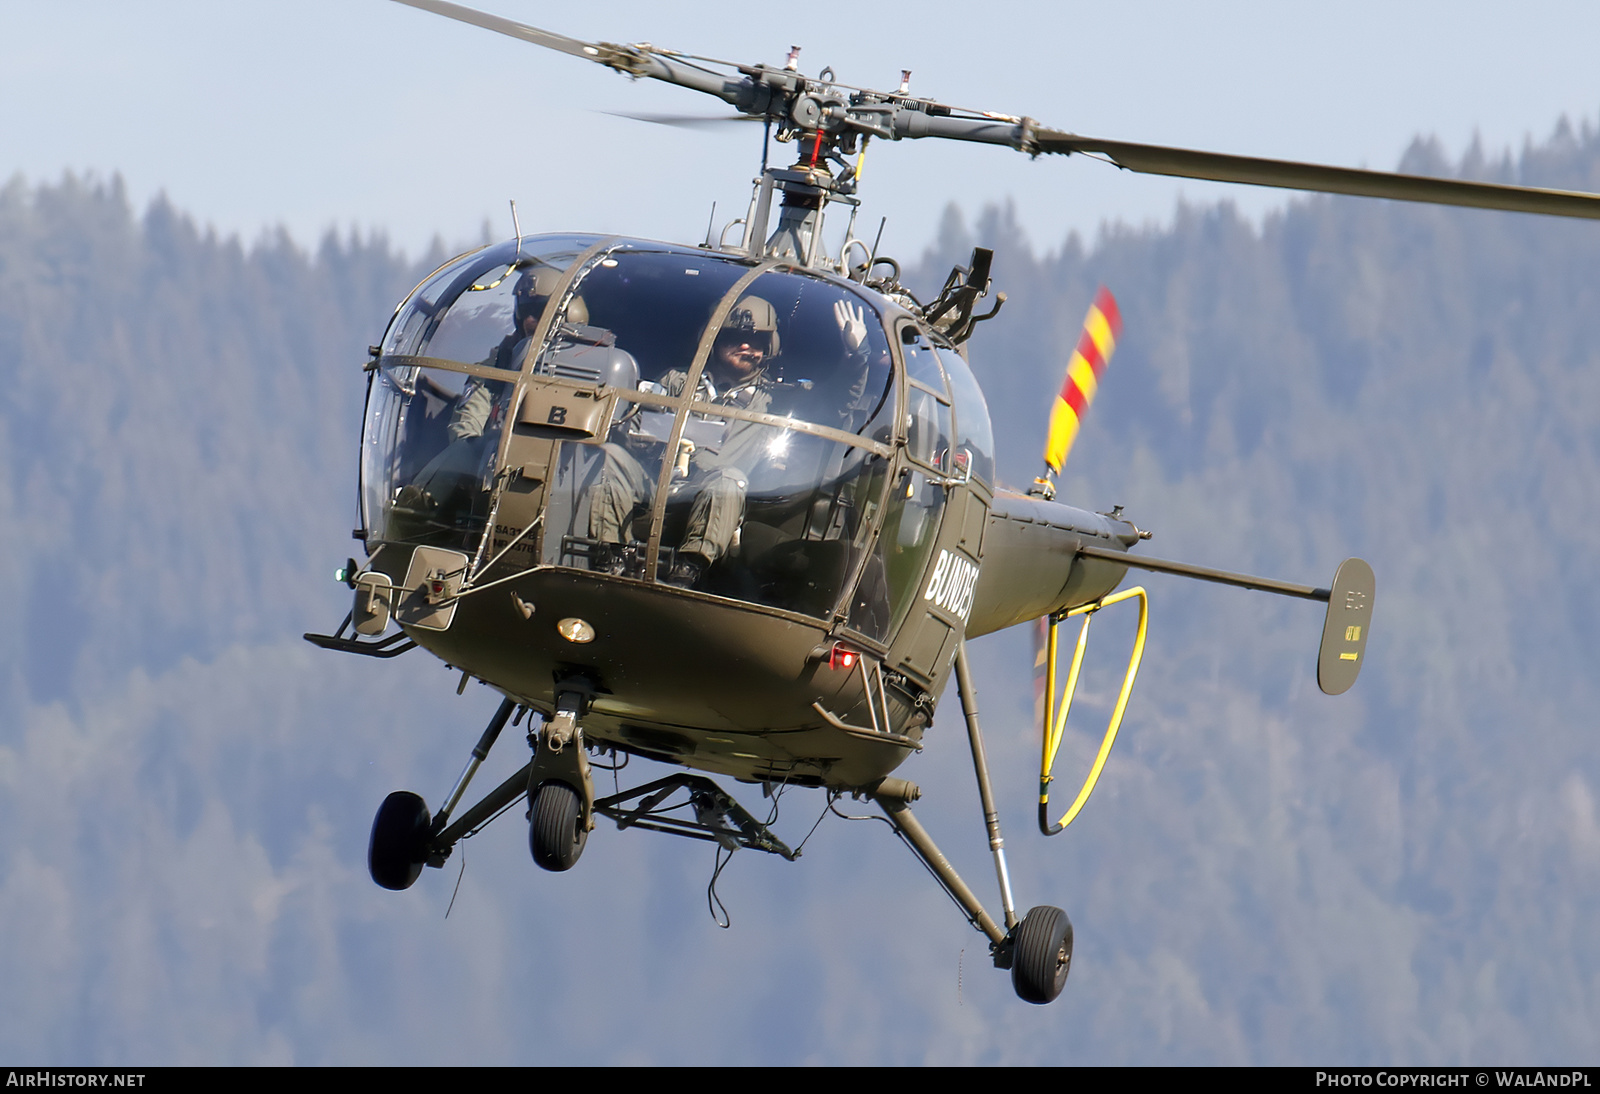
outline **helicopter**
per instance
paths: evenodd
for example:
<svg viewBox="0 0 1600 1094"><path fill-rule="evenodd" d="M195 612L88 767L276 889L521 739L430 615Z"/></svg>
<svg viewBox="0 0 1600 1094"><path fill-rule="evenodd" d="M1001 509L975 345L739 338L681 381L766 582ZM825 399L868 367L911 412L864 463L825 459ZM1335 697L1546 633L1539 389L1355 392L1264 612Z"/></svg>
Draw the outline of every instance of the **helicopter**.
<svg viewBox="0 0 1600 1094"><path fill-rule="evenodd" d="M1596 219L1598 196L1354 170L1080 137L1022 117L954 107L899 89L883 93L801 73L796 49L781 66L730 64L653 47L589 43L436 0L399 2L642 77L709 94L765 128L764 150L793 148L793 163L762 161L745 215L693 247L601 234L515 235L445 263L400 303L366 365L368 392L360 465L362 563L343 568L355 605L335 633L305 636L322 647L386 659L419 647L505 697L437 811L406 790L384 800L371 830L368 866L377 885L404 890L468 836L525 798L533 860L557 872L576 866L597 819L793 858L799 855L714 781L717 775L776 794L792 786L871 799L980 934L1024 1001L1048 1004L1064 990L1074 937L1065 911L1045 904L1017 914L965 649L965 639L1044 620L1045 705L1039 802L1041 830L1060 833L1083 806L1109 753L1138 672L1145 622L1143 589L1120 589L1129 568L1167 573L1326 603L1317 682L1330 695L1352 687L1366 654L1376 581L1364 561L1348 559L1325 588L1221 571L1134 553L1149 535L1116 509L1100 514L1056 502L1054 482L1114 344L1118 321L1111 297L1097 301L1052 413L1044 470L1028 491L1003 490L995 480L992 423L966 354L971 333L1004 305L982 248L925 304L901 284L899 264L855 233L861 158L870 142L935 139L994 145L1031 155L1092 155L1139 173ZM952 676L962 705L1001 901L992 915L919 824L911 808L921 791L893 773L922 743ZM1093 615L1127 599L1140 605L1139 636L1095 767L1066 814L1051 819L1052 767ZM464 810L467 788L506 727L526 720L532 757L523 768ZM683 770L609 796L597 795L591 762L638 756ZM1056 700L1056 627L1075 615L1084 620L1063 696ZM829 209L849 210L844 246L830 255L822 232Z"/></svg>

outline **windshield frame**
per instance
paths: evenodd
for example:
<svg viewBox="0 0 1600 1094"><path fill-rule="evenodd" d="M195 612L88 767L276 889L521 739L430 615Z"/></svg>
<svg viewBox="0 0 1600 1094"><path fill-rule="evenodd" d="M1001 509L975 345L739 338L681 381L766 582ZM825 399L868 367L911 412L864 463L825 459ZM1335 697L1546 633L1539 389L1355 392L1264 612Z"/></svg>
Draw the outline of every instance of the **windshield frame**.
<svg viewBox="0 0 1600 1094"><path fill-rule="evenodd" d="M858 530L848 538L856 545L828 614L797 612L756 601L697 592L768 612L841 626L879 537L886 500L905 462L907 375L901 352L895 346L904 310L860 285L777 259L760 260L676 245L595 235L528 236L460 256L423 280L393 313L377 358L369 364L369 406L379 371L398 385L398 369L437 369L514 385L511 402L513 421L529 385L551 381L536 369L563 335L559 316L603 261L626 252L692 255L746 267L720 297L703 327L682 388L677 396L648 390L628 391L627 402L673 412L667 451L674 451L693 415L708 415L806 434L860 453L883 479L858 500L863 507ZM718 331L734 306L759 278L770 273L809 279L861 304L887 340L887 371L871 375L883 377L883 393L856 432L796 416L706 402L696 398ZM566 262L516 370L426 354L426 343L461 296L500 267L507 278L542 254L561 253ZM672 475L671 463L663 460L650 508L644 583L659 583ZM480 536L469 573L478 577L498 510L514 428L504 428L498 438L487 527ZM358 490L369 558L385 545L371 530L385 521L368 510L369 500L364 457ZM419 298L434 288L440 289L419 334L415 329L402 340L397 332ZM540 542L528 569L573 566L551 560ZM423 354L391 352L407 346L424 348ZM541 541L548 529L541 527L534 535Z"/></svg>

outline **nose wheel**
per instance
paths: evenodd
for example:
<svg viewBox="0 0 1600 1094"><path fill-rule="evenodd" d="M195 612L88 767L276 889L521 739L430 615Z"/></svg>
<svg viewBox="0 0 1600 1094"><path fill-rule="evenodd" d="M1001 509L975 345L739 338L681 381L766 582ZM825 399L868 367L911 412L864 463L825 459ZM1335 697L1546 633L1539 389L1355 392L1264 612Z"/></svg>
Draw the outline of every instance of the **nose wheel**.
<svg viewBox="0 0 1600 1094"><path fill-rule="evenodd" d="M566 871L576 864L586 845L588 828L584 821L581 796L565 782L544 782L535 789L530 809L529 845L535 863L543 869L556 872Z"/></svg>
<svg viewBox="0 0 1600 1094"><path fill-rule="evenodd" d="M593 784L579 721L587 707L588 695L578 689L558 692L555 714L538 734L529 736L535 754L527 772L529 844L534 863L545 870L560 872L573 868L583 851L593 822Z"/></svg>

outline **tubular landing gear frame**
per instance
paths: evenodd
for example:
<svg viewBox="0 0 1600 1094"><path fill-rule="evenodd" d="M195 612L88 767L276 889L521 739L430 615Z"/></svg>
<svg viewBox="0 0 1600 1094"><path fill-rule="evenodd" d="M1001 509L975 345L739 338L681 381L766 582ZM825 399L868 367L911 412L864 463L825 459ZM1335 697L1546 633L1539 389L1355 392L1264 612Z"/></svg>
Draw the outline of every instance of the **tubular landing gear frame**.
<svg viewBox="0 0 1600 1094"><path fill-rule="evenodd" d="M411 887L425 866L442 867L460 840L472 836L525 795L528 801L529 843L534 861L545 870L564 871L577 864L597 815L611 818L620 828L637 827L716 842L729 851L742 846L794 859L799 856L709 778L682 772L605 798L596 799L581 723L593 691L584 681L575 680L558 691L555 713L537 730L530 725L527 738L534 755L528 763L455 819L451 819L467 788L507 723L521 721L514 699L503 700L472 751L471 757L436 815L431 815L420 795L397 790L384 801L375 818L369 844L368 868L376 884L395 891ZM669 816L667 798L686 790L692 816Z"/></svg>
<svg viewBox="0 0 1600 1094"><path fill-rule="evenodd" d="M911 811L910 803L921 796L918 787L902 779L886 778L867 791L884 812L891 826L959 907L973 927L988 938L995 967L1011 970L1014 989L1025 1001L1041 1004L1051 1002L1060 994L1069 973L1073 941L1072 926L1064 910L1050 906L1036 906L1019 920L1016 913L980 726L975 693L962 640L955 655L956 678L966 724L988 837L1000 891L1003 925L992 916L946 858Z"/></svg>
<svg viewBox="0 0 1600 1094"><path fill-rule="evenodd" d="M581 854L597 814L609 817L621 828L638 827L714 841L729 850L745 846L793 860L799 856L705 776L679 773L603 799L596 799L580 725L593 692L579 681L558 691L555 712L537 732L530 727L528 739L534 753L531 761L455 819L451 819L469 784L518 706L507 697L489 722L437 816L430 816L422 797L403 790L390 795L377 812L369 845L369 868L375 882L388 889L406 889L417 880L423 866L443 867L456 843L478 831L523 796L527 796L530 848L537 865L556 872L572 868ZM885 779L862 791L878 803L891 826L961 909L971 924L988 938L995 966L1011 970L1014 989L1028 1003L1049 1003L1061 993L1070 969L1074 930L1064 910L1049 906L1035 907L1017 918L964 642L957 649L956 674L1001 900L1001 920L993 918L919 823L909 806L921 792L905 779ZM687 790L694 817L666 816L664 802L678 790Z"/></svg>

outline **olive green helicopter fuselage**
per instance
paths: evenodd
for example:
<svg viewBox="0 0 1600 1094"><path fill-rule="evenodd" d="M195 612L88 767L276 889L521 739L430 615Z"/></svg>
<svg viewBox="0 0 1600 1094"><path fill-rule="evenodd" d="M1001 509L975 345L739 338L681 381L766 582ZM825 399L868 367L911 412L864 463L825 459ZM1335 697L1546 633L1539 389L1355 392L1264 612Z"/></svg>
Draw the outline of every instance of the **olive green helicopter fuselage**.
<svg viewBox="0 0 1600 1094"><path fill-rule="evenodd" d="M526 236L467 255L436 272L400 307L373 362L362 466L367 573L387 576L393 618L415 643L526 707L550 715L561 690L578 688L587 699L583 728L588 741L748 781L854 788L875 784L919 746L962 639L1099 599L1119 583L1124 567L1077 554L1086 542L1122 549L1139 538L1131 523L995 488L988 412L964 355L904 305L859 283L781 262L617 237ZM713 399L717 330L745 297L771 298L778 314L778 351L764 360L759 411ZM731 543L692 583L670 577L710 461L733 445L745 496ZM593 536L610 463L625 459L661 488L642 492L614 544ZM531 334L519 339L514 286L527 270L550 271ZM837 308L860 315L871 331L851 348L838 330ZM711 379L669 395L659 380L674 372ZM489 406L475 432L461 426L463 404ZM449 592L429 598L426 581L442 573Z"/></svg>

